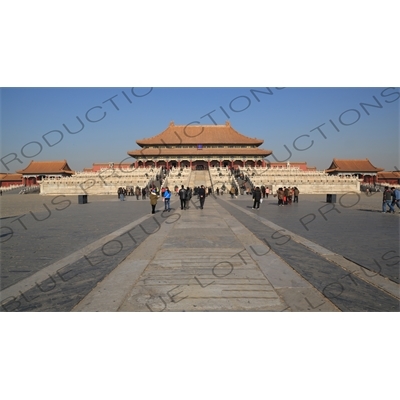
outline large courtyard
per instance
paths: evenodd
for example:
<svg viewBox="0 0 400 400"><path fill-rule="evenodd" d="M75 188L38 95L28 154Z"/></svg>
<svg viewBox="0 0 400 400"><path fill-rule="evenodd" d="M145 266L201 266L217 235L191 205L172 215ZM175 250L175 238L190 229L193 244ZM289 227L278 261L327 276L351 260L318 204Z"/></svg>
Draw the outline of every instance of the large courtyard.
<svg viewBox="0 0 400 400"><path fill-rule="evenodd" d="M204 210L199 209L197 199L193 198L189 210L181 210L178 198L173 196L171 212L163 212L163 202L159 199L156 214L152 215L149 201L127 196L123 202L115 196L89 196L88 204L78 204L78 196L53 196L5 194L1 197L2 246L1 265L2 311L392 311L399 311L399 209L395 215L381 213L381 192L370 195L351 193L337 196L336 203L326 203L326 195L300 195L299 203L278 207L276 198L271 196L262 203L259 210L253 210L251 196L243 195L233 199L228 195L207 197Z"/></svg>

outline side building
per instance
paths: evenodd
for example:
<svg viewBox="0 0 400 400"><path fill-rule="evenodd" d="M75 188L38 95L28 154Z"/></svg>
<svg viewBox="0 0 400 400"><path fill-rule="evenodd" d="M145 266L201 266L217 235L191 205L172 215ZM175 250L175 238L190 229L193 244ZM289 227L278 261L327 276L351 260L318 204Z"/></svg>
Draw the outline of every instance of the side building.
<svg viewBox="0 0 400 400"><path fill-rule="evenodd" d="M75 174L75 171L71 170L66 160L56 161L36 161L32 160L26 168L15 172L22 174L22 184L25 186L32 186L38 184L45 179L54 180L58 180L65 177L69 177Z"/></svg>
<svg viewBox="0 0 400 400"><path fill-rule="evenodd" d="M329 168L324 171L330 175L337 176L341 178L347 178L354 177L365 183L369 184L373 184L377 182L378 178L378 173L384 170L383 168L378 168L373 165L368 159L338 159L334 158Z"/></svg>

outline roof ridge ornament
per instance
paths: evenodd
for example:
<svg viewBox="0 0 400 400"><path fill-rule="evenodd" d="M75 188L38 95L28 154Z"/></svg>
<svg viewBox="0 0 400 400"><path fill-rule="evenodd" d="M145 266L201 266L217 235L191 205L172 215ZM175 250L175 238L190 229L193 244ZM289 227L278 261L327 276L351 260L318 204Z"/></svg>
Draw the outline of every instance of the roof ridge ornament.
<svg viewBox="0 0 400 400"><path fill-rule="evenodd" d="M231 126L230 121L226 121L225 125L228 127L230 127Z"/></svg>
<svg viewBox="0 0 400 400"><path fill-rule="evenodd" d="M174 126L174 121L171 121L169 125L170 127L173 126Z"/></svg>

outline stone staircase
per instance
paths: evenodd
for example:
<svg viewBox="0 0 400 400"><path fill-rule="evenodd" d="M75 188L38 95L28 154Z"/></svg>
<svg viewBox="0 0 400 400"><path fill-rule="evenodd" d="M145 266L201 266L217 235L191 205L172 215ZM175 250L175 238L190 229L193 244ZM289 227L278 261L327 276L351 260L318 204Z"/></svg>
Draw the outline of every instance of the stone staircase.
<svg viewBox="0 0 400 400"><path fill-rule="evenodd" d="M210 175L208 170L195 170L191 172L191 174L189 182L189 187L192 188L203 185L207 188L212 186Z"/></svg>

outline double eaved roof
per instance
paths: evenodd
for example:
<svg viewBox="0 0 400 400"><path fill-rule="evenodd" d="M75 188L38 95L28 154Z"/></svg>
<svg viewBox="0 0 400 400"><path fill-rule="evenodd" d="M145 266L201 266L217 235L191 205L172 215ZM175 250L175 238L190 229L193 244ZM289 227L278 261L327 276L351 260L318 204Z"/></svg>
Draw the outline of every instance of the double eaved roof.
<svg viewBox="0 0 400 400"><path fill-rule="evenodd" d="M175 125L172 121L166 130L157 135L147 139L137 140L136 143L142 147L146 146L169 145L201 144L208 145L236 145L253 145L260 146L263 142L263 140L248 137L238 132L232 128L229 122L224 125Z"/></svg>

